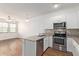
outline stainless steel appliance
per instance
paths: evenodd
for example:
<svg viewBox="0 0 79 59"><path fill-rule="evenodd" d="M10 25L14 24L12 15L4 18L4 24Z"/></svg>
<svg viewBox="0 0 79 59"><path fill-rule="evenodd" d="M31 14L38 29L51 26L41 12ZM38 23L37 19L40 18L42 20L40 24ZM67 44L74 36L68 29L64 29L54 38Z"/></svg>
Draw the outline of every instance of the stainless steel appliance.
<svg viewBox="0 0 79 59"><path fill-rule="evenodd" d="M66 33L66 22L63 22L59 23L54 23L53 26L54 30L53 41L53 47L56 49L64 51L67 51L67 46Z"/></svg>

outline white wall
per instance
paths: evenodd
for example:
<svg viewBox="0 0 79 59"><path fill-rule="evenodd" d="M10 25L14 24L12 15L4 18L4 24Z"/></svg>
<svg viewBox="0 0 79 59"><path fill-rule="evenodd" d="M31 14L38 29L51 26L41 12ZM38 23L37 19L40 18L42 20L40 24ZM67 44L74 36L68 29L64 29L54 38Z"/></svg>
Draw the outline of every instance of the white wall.
<svg viewBox="0 0 79 59"><path fill-rule="evenodd" d="M44 29L45 25L45 23L43 19L44 18L39 17L41 18L36 17L38 18L30 19L29 18L30 21L29 22L21 21L19 23L19 34L24 38L29 37L27 36L38 35L40 33L44 32L45 27Z"/></svg>
<svg viewBox="0 0 79 59"><path fill-rule="evenodd" d="M19 27L19 32L21 36L25 38L25 37L29 36L36 35L39 33L44 32L44 29L49 29L53 28L53 23L55 22L59 22L66 21L67 23L67 28L78 28L79 26L79 19L78 21L79 17L79 7L73 7L75 8L70 8L59 10L55 12L53 12L43 15L30 19L29 20L31 21L27 22L23 21L25 20L21 21L20 20Z"/></svg>
<svg viewBox="0 0 79 59"><path fill-rule="evenodd" d="M79 28L79 7L76 7L72 8L64 9L54 12L53 12L43 16L45 21L46 21L46 28L52 28L54 26L52 24L56 22L61 22L66 21L67 22L67 26L68 30L70 28Z"/></svg>

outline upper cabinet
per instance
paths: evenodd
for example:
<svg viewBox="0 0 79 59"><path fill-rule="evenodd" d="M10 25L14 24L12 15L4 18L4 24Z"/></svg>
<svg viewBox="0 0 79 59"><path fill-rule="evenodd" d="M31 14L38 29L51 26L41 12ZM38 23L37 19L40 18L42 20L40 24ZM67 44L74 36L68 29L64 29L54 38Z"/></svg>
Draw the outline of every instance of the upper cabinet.
<svg viewBox="0 0 79 59"><path fill-rule="evenodd" d="M66 14L66 17L65 17L67 25L67 29L79 28L78 21L78 16L77 12L72 12L74 13L70 13Z"/></svg>

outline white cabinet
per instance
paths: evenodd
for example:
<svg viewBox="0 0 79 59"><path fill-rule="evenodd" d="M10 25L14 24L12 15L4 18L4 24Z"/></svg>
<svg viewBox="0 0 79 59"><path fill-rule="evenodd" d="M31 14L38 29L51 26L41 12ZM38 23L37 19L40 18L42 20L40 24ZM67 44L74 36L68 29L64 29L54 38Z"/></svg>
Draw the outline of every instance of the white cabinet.
<svg viewBox="0 0 79 59"><path fill-rule="evenodd" d="M41 39L36 40L32 41L34 40L29 40L25 39L24 42L24 56L41 56L43 52L43 38Z"/></svg>
<svg viewBox="0 0 79 59"><path fill-rule="evenodd" d="M72 52L73 50L72 51L73 48L73 44L72 46L73 42L72 44L72 38L67 38L67 51L68 51Z"/></svg>
<svg viewBox="0 0 79 59"><path fill-rule="evenodd" d="M28 40L24 40L24 56L36 56L36 42Z"/></svg>
<svg viewBox="0 0 79 59"><path fill-rule="evenodd" d="M53 47L53 39L51 35L49 38L49 47Z"/></svg>
<svg viewBox="0 0 79 59"><path fill-rule="evenodd" d="M73 47L73 50L74 56L79 56L79 44L73 39L72 41L73 45L72 43Z"/></svg>
<svg viewBox="0 0 79 59"><path fill-rule="evenodd" d="M35 55L39 56L49 47L50 47L54 46L52 45L53 41L52 40L52 36L48 37L47 37L34 41L30 40L26 40L25 38L24 43L24 56L37 56Z"/></svg>
<svg viewBox="0 0 79 59"><path fill-rule="evenodd" d="M49 39L50 38L46 37L44 39L44 52L49 46Z"/></svg>
<svg viewBox="0 0 79 59"><path fill-rule="evenodd" d="M67 38L67 51L68 51L72 52L74 56L79 56L79 46L75 40L73 39L75 38Z"/></svg>
<svg viewBox="0 0 79 59"><path fill-rule="evenodd" d="M70 13L66 14L66 17L67 29L74 28L78 28L78 23L77 22L78 18L78 14L74 12L72 13Z"/></svg>
<svg viewBox="0 0 79 59"><path fill-rule="evenodd" d="M52 46L53 42L52 36L51 36L49 37L44 38L44 52L48 47L52 47L53 45Z"/></svg>

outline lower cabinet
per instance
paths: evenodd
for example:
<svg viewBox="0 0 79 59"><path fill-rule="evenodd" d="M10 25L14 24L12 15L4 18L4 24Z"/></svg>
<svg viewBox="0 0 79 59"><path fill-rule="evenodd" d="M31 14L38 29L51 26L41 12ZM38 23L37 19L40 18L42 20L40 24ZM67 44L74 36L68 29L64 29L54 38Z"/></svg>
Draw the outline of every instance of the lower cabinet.
<svg viewBox="0 0 79 59"><path fill-rule="evenodd" d="M23 53L24 51L24 56L41 56L44 51L49 47L52 47L53 49L53 40L51 35L50 37L46 37L42 39L36 40L37 41L27 40L25 38L24 43L24 50ZM79 56L79 46L75 40L73 39L75 38L67 38L67 51L69 51L73 53L73 55L78 56Z"/></svg>
<svg viewBox="0 0 79 59"><path fill-rule="evenodd" d="M53 41L52 36L48 37L45 37L44 40L44 51L49 47L53 48Z"/></svg>
<svg viewBox="0 0 79 59"><path fill-rule="evenodd" d="M36 42L35 41L25 40L24 41L24 49L23 53L24 51L24 56L35 56L36 54Z"/></svg>
<svg viewBox="0 0 79 59"><path fill-rule="evenodd" d="M74 56L79 56L79 46L75 40L73 39L75 38L68 38L67 41L67 51L68 51L72 52Z"/></svg>
<svg viewBox="0 0 79 59"><path fill-rule="evenodd" d="M51 35L49 38L49 47L53 48L53 37Z"/></svg>
<svg viewBox="0 0 79 59"><path fill-rule="evenodd" d="M42 39L36 40L37 41L27 40L25 38L24 43L24 56L41 56L45 50L49 47L50 47L54 46L52 45L53 41L52 43L53 39L52 41L52 36L48 37L46 37Z"/></svg>
<svg viewBox="0 0 79 59"><path fill-rule="evenodd" d="M24 40L24 56L41 56L43 52L43 39L40 39L35 41L29 40Z"/></svg>
<svg viewBox="0 0 79 59"><path fill-rule="evenodd" d="M73 46L72 39L71 38L67 38L67 51L68 51L72 52Z"/></svg>
<svg viewBox="0 0 79 59"><path fill-rule="evenodd" d="M48 37L45 37L44 40L44 52L49 46L49 41Z"/></svg>

